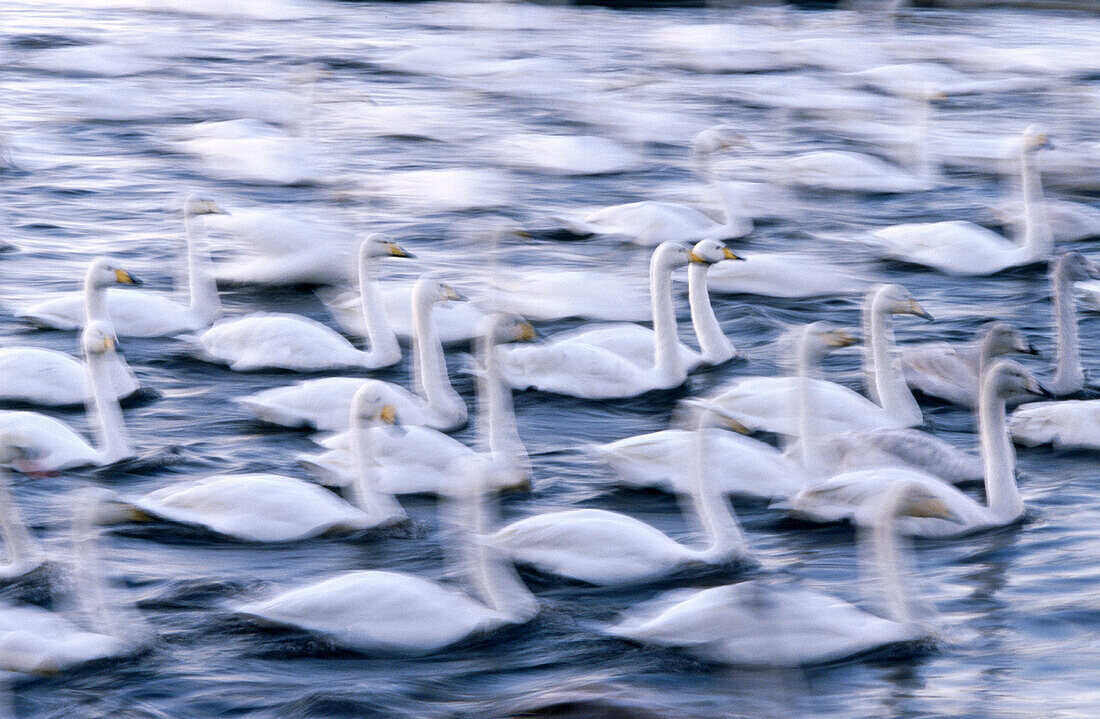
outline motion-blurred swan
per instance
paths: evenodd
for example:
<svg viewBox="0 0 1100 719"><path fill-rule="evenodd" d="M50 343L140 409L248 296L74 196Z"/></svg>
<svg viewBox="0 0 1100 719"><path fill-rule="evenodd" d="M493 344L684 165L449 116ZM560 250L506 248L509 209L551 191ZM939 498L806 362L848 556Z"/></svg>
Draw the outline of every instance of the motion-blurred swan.
<svg viewBox="0 0 1100 719"><path fill-rule="evenodd" d="M637 642L683 650L708 661L736 665L762 667L789 667L838 661L892 645L922 641L930 638L932 630L904 580L896 530L896 517L936 517L938 522L954 520L951 509L916 483L902 481L888 486L870 509L875 526L870 541L871 568L877 573L885 598L885 616L869 613L835 596L820 593L792 583L781 583L760 579L706 589L675 591L652 605L629 612L623 620L606 631L610 635Z"/></svg>
<svg viewBox="0 0 1100 719"><path fill-rule="evenodd" d="M189 299L183 302L171 298L166 293L126 290L108 290L103 294L90 294L87 284L85 293L70 293L36 304L20 315L40 326L71 331L83 327L86 313L93 318L110 320L118 336L154 337L174 335L207 327L221 316L222 310L215 282L210 273L210 260L204 242L195 236L192 225L194 216L226 213L213 202L192 196L185 203L184 210L187 244ZM100 302L108 315L102 315Z"/></svg>
<svg viewBox="0 0 1100 719"><path fill-rule="evenodd" d="M367 453L377 465L378 490L395 494L429 493L445 494L458 490L457 483L469 477L456 470L456 466L480 453L468 446L436 430L420 426L375 426L368 431L360 446L355 445L355 434L350 432L325 438L319 443L327 450L317 455L298 455L297 459L324 484L342 486L354 480L357 455ZM533 330L529 324L504 315L493 315L484 320L478 348L478 360L482 369L478 384L479 432L488 451L497 455L493 488L506 488L525 485L529 470L526 452L516 430L516 422L509 389L502 384L498 374L498 361L489 357L498 342L524 341L533 337ZM369 382L359 394L372 388Z"/></svg>
<svg viewBox="0 0 1100 719"><path fill-rule="evenodd" d="M798 436L800 432L795 403L801 394L811 391L818 414L813 418L818 431L824 434L856 429L913 427L923 422L922 414L898 367L892 361L893 335L887 316L894 314L909 314L928 319L932 318L909 293L898 285L882 285L868 293L864 306L870 332L870 363L875 367L873 383L867 388L878 404L841 385L808 377L807 372L821 352L833 347L842 347L855 343L855 338L841 337L816 323L803 330L796 361L799 377L751 377L737 380L708 399L707 404L723 415L753 429L774 432L788 436Z"/></svg>
<svg viewBox="0 0 1100 719"><path fill-rule="evenodd" d="M36 469L36 447L22 445L20 438L6 432L0 432L0 531L7 554L7 563L0 566L0 581L19 579L44 565L45 557L20 517L18 509L9 491L7 474L4 468L9 465L16 465L28 470Z"/></svg>
<svg viewBox="0 0 1100 719"><path fill-rule="evenodd" d="M650 286L654 328L651 336L653 359L648 361L629 354L625 355L569 336L535 347L514 349L502 354L501 373L511 386L518 389L534 388L543 391L588 398L632 397L656 389L672 389L686 381L687 369L682 347L677 338L676 320L671 299L673 270L692 263L712 264L723 259L728 251L719 243L721 253L704 257L676 243L664 243L654 251L650 265ZM637 343L627 341L632 348Z"/></svg>
<svg viewBox="0 0 1100 719"><path fill-rule="evenodd" d="M209 172L220 179L267 185L301 185L323 182L327 176L325 163L313 143L306 139L292 136L270 124L255 119L239 119L216 122L202 122L187 129L187 138L180 145L185 152L200 157Z"/></svg>
<svg viewBox="0 0 1100 719"><path fill-rule="evenodd" d="M929 396L936 397L958 405L974 408L978 406L979 380L983 369L996 357L1011 353L1038 354L1035 349L1018 329L1002 322L993 322L987 326L978 342L966 345L935 343L908 345L900 349L900 358L909 386Z"/></svg>
<svg viewBox="0 0 1100 719"><path fill-rule="evenodd" d="M0 348L0 401L49 406L68 406L81 404L89 401L94 397L86 365L68 354L48 349L28 347ZM121 400L133 395L141 390L140 384L120 355L116 355L117 361L111 368L111 385L117 398Z"/></svg>
<svg viewBox="0 0 1100 719"><path fill-rule="evenodd" d="M345 338L325 325L303 316L277 313L256 313L240 318L233 318L220 321L201 334L197 341L198 354L202 359L227 365L235 371L244 371L275 368L303 371L350 368L377 368L392 365L400 360L401 351L378 300L377 286L371 273L372 257L411 257L409 253L380 235L372 234L363 241L359 254L359 264L363 295L362 309L372 348L368 352L357 349Z"/></svg>
<svg viewBox="0 0 1100 719"><path fill-rule="evenodd" d="M721 263L708 273L708 286L712 292L753 294L772 297L795 298L848 294L861 291L867 284L866 280L855 275L843 267L808 255L796 253L776 253L772 254L742 254L742 263Z"/></svg>
<svg viewBox="0 0 1100 719"><path fill-rule="evenodd" d="M318 485L295 478L274 474L215 475L196 480L175 483L124 503L128 510L127 519L155 518L192 526L200 526L222 535L250 542L288 542L339 532L350 532L395 524L405 519L405 513L392 497L377 493L370 466L363 461L353 486L354 505ZM357 437L366 429L367 420L383 413L393 414L393 408L385 404L383 395L368 387L350 420Z"/></svg>
<svg viewBox="0 0 1100 719"><path fill-rule="evenodd" d="M1043 395L1049 394L1026 370L1010 360L997 360L987 371L982 383L979 411L979 424L984 472L986 504L979 503L942 479L920 471L891 468L861 470L840 474L802 491L783 504L795 517L816 522L852 521L858 524L868 521L864 510L868 501L881 494L887 486L900 479L915 482L949 508L955 520L930 519L908 520L902 523L902 531L911 535L930 537L953 536L1011 524L1020 519L1025 509L1015 478L1015 455L1008 432L1005 413L1005 400L1022 394Z"/></svg>
<svg viewBox="0 0 1100 719"><path fill-rule="evenodd" d="M526 623L539 612L538 603L512 569L490 548L480 543L474 533L481 531L482 492L478 485L486 481L482 475L491 471L491 461L483 457L471 457L455 468L468 476L457 480L455 485L469 489L461 501L470 505L467 511L472 516L463 533L472 595L444 584L413 575L386 571L353 571L238 607L237 613L266 624L298 628L324 637L340 646L366 652L411 655L424 654L440 650L473 635L487 633L505 626Z"/></svg>
<svg viewBox="0 0 1100 719"><path fill-rule="evenodd" d="M104 584L93 544L96 539L91 532L91 520L98 512L98 493L86 490L78 493L78 505L74 522L76 532L76 576L72 579L78 601L89 628L82 628L62 614L33 605L17 605L0 602L0 670L33 674L54 674L91 662L134 655L148 645L152 635L140 617L121 614L122 608L109 606L108 589Z"/></svg>
<svg viewBox="0 0 1100 719"><path fill-rule="evenodd" d="M454 431L466 425L467 406L451 385L448 377L443 348L433 323L433 306L460 298L456 291L432 278L424 277L415 282L411 299L417 326L417 338L414 346L417 395L395 384L371 379L347 377L335 377L304 381L287 387L278 387L236 400L266 422L291 427L311 427L319 430L340 431L348 428L348 413L353 395L365 384L374 382L405 424L423 426L446 432Z"/></svg>
<svg viewBox="0 0 1100 719"><path fill-rule="evenodd" d="M1035 195L1040 192L1037 180L1031 177L1028 169L1034 152L1049 144L1047 136L1030 126L1021 138L1020 157L1025 221L1021 240L1011 241L1000 235L970 222L956 221L900 224L875 231L870 235L884 257L927 266L948 274L965 276L988 275L1007 269L1044 260L1052 252L1052 239L1036 205Z"/></svg>
<svg viewBox="0 0 1100 719"><path fill-rule="evenodd" d="M567 175L596 175L618 173L636 169L644 164L645 158L635 151L607 138L585 135L513 134L500 138L499 152L502 160L514 166L545 172Z"/></svg>
<svg viewBox="0 0 1100 719"><path fill-rule="evenodd" d="M108 465L133 455L122 414L111 381L110 366L118 360L115 356L116 339L109 325L101 321L92 321L85 329L81 338L93 391L93 402L88 409L93 410L98 438L97 446L92 446L66 424L42 414L23 411L0 411L0 432L6 432L21 445L34 453L36 467L42 470L51 471L91 465Z"/></svg>
<svg viewBox="0 0 1100 719"><path fill-rule="evenodd" d="M701 434L694 433L682 459L693 463L690 495L693 511L705 533L705 543L698 546L684 545L648 524L623 514L599 509L579 509L537 514L505 526L486 539L493 546L499 548L517 563L533 566L544 572L597 585L618 585L649 581L672 573L687 566L702 564L725 564L751 556L744 537L723 493L709 481L709 473L703 468L711 461Z"/></svg>
<svg viewBox="0 0 1100 719"><path fill-rule="evenodd" d="M486 294L484 303L498 311L514 313L536 322L575 318L603 321L650 321L652 317L644 281L600 271L596 272L580 270L554 270L540 267L536 270L517 272L506 277L485 277L492 287Z"/></svg>

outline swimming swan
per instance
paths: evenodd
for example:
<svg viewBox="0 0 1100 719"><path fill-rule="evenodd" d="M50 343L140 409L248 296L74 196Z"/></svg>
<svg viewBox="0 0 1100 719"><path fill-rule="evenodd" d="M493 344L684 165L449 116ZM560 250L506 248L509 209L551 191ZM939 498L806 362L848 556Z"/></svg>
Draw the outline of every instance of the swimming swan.
<svg viewBox="0 0 1100 719"><path fill-rule="evenodd" d="M922 414L900 371L891 358L894 340L887 316L895 314L909 314L931 320L930 316L905 289L897 285L883 285L870 290L864 302L864 311L870 342L869 364L876 368L867 392L877 401L872 401L841 385L807 376L809 369L821 352L831 348L847 346L855 342L854 337L845 340L827 332L805 329L799 344L796 364L800 377L752 377L740 379L705 401L715 411L750 428L796 437L800 432L797 408L798 397L805 392L812 392L817 415L814 420L818 431L824 434L854 429L897 428L919 425L923 422Z"/></svg>
<svg viewBox="0 0 1100 719"><path fill-rule="evenodd" d="M397 427L376 426L367 430L360 447L355 445L356 433L349 432L324 439L320 443L327 451L315 455L303 454L296 458L324 484L342 486L353 480L359 456L367 453L376 466L378 490L394 494L424 493L446 494L457 490L456 483L470 476L455 470L456 465L480 453L437 430L414 425ZM529 470L527 454L518 436L510 389L501 383L496 360L490 361L490 354L498 342L525 341L533 337L534 331L529 324L505 315L493 315L484 320L478 350L478 360L481 367L478 386L479 432L482 442L489 451L498 457L493 488L498 489L526 485ZM367 383L360 393L372 387Z"/></svg>
<svg viewBox="0 0 1100 719"><path fill-rule="evenodd" d="M599 399L631 397L656 389L671 389L683 384L687 375L682 346L679 342L671 295L672 273L678 267L692 263L713 264L725 256L703 257L677 243L664 243L655 250L650 265L650 286L654 325L652 337L654 361L642 363L635 358L618 354L606 348L566 337L543 345L501 352L501 372L508 383L515 389L533 389L578 397Z"/></svg>
<svg viewBox="0 0 1100 719"><path fill-rule="evenodd" d="M869 613L833 595L824 594L793 584L758 579L706 589L673 592L655 603L630 612L619 623L606 629L607 634L634 642L682 650L708 661L751 667L793 667L838 661L888 646L930 639L933 631L904 581L896 531L896 517L934 517L940 522L954 519L951 509L917 483L903 481L889 485L870 509L874 525L870 539L872 563L887 600L885 616Z"/></svg>
<svg viewBox="0 0 1100 719"><path fill-rule="evenodd" d="M744 536L723 492L711 482L704 468L710 461L701 432L695 431L691 440L680 446L680 462L691 462L692 486L690 493L692 508L705 533L706 541L700 546L685 545L674 540L650 525L623 514L597 509L575 509L534 515L505 526L486 539L490 544L506 553L515 563L533 566L541 571L595 585L619 585L651 581L692 565L723 565L750 556Z"/></svg>
<svg viewBox="0 0 1100 719"><path fill-rule="evenodd" d="M228 365L231 370L283 369L301 371L350 368L379 368L394 364L402 358L400 348L377 299L376 287L368 276L361 286L365 291L362 309L369 331L371 348L368 352L357 349L341 335L321 323L299 315L259 312L244 317L221 320L197 337L197 355L204 360ZM411 257L409 253L380 235L372 234L365 239L360 249L359 258L361 278L372 257Z"/></svg>
<svg viewBox="0 0 1100 719"><path fill-rule="evenodd" d="M0 531L8 556L7 564L0 565L0 581L14 580L23 577L41 567L45 562L45 558L20 516L9 490L7 476L4 466L17 465L27 470L38 469L35 460L36 448L22 445L19 438L8 433L0 433Z"/></svg>
<svg viewBox="0 0 1100 719"><path fill-rule="evenodd" d="M203 241L195 237L192 225L193 217L202 215L227 214L216 203L192 196L185 203L184 210L187 244L189 299L186 303L173 299L165 293L127 290L123 291L109 290L93 299L88 293L70 293L37 304L24 311L21 316L39 326L65 330L75 330L84 326L86 313L96 319L110 319L117 336L155 337L170 336L207 327L221 316L222 310L215 282L210 272L210 258Z"/></svg>
<svg viewBox="0 0 1100 719"><path fill-rule="evenodd" d="M974 409L978 406L979 379L984 368L996 357L1010 353L1038 354L1036 350L1018 329L999 321L988 324L977 343L962 346L945 343L926 343L902 347L899 354L908 385L929 396Z"/></svg>
<svg viewBox="0 0 1100 719"><path fill-rule="evenodd" d="M85 329L81 338L93 391L93 402L88 410L93 410L98 438L98 447L93 447L67 425L51 417L39 413L23 411L0 411L0 432L7 432L24 446L34 451L36 465L45 472L91 465L97 466L108 465L133 455L123 416L111 384L110 367L117 359L115 355L116 340L108 323L93 320Z"/></svg>
<svg viewBox="0 0 1100 719"><path fill-rule="evenodd" d="M1046 259L1052 251L1052 239L1035 205L1034 195L1041 191L1028 171L1033 152L1049 145L1047 136L1030 126L1021 138L1020 155L1025 221L1021 240L1015 242L973 223L961 221L900 224L874 231L871 236L884 257L927 266L951 275L972 276L990 275L1008 268L1031 264Z"/></svg>
<svg viewBox="0 0 1100 719"><path fill-rule="evenodd" d="M249 409L263 421L290 427L309 427L326 431L341 431L348 428L348 413L353 395L364 384L375 383L386 396L386 402L395 406L398 415L404 424L423 426L445 432L456 431L467 424L467 406L449 382L443 348L432 320L433 307L437 304L460 299L456 291L434 279L425 277L415 283L411 299L417 328L417 339L414 346L416 395L395 384L378 380L348 377L335 377L304 381L287 387L278 387L234 400Z"/></svg>
<svg viewBox="0 0 1100 719"><path fill-rule="evenodd" d="M48 349L29 347L0 348L0 402L9 402L60 407L77 405L90 401L93 395L86 365L68 354ZM141 390L141 386L120 355L116 355L118 360L112 371L111 383L116 397L121 400L130 397Z"/></svg>
<svg viewBox="0 0 1100 719"><path fill-rule="evenodd" d="M920 484L927 493L937 498L948 507L956 521L950 522L939 519L906 520L901 526L905 534L926 537L942 537L960 535L1014 523L1023 515L1025 507L1016 483L1015 470L1015 455L1008 432L1005 413L1005 400L1026 392L1036 396L1049 394L1027 371L1012 361L1001 359L992 364L983 379L979 408L979 428L987 504L981 504L942 479L920 471L891 468L861 470L840 474L804 490L781 505L798 518L816 522L852 521L858 524L867 520L861 509L869 499L881 494L886 486L899 479L906 479Z"/></svg>
<svg viewBox="0 0 1100 719"><path fill-rule="evenodd" d="M238 607L237 613L266 624L298 628L324 637L342 647L370 653L417 655L438 651L468 637L527 622L539 612L538 603L512 569L491 549L478 540L483 489L478 491L491 462L476 456L455 467L469 475L454 484L471 489L462 502L471 504L468 512L475 515L466 525L464 540L468 561L468 582L475 593L469 594L450 586L410 574L368 570L350 572Z"/></svg>

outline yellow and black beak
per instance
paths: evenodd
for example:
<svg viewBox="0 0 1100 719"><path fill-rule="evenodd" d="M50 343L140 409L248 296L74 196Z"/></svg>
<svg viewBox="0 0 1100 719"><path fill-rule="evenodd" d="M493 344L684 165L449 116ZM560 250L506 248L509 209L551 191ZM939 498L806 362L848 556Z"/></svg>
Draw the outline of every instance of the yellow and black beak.
<svg viewBox="0 0 1100 719"><path fill-rule="evenodd" d="M415 255L405 250L397 244L393 242L387 242L386 244L389 250L391 256L402 258L415 258Z"/></svg>
<svg viewBox="0 0 1100 719"><path fill-rule="evenodd" d="M527 342L528 341L532 341L537 338L537 333L533 325L528 322L520 322L518 328L518 333L519 341Z"/></svg>
<svg viewBox="0 0 1100 719"><path fill-rule="evenodd" d="M693 250L688 252L688 258L690 263L705 264L710 264L706 259L696 253Z"/></svg>
<svg viewBox="0 0 1100 719"><path fill-rule="evenodd" d="M752 430L747 426L736 420L729 417L723 416L722 418L722 422L726 428L742 435L748 435L752 434Z"/></svg>
<svg viewBox="0 0 1100 719"><path fill-rule="evenodd" d="M104 348L104 352L112 351L117 348L117 341L115 337L111 336L108 336L104 338L103 344Z"/></svg>
<svg viewBox="0 0 1100 719"><path fill-rule="evenodd" d="M465 296L460 293L452 287L448 285L441 285L442 297L444 301L461 301L466 299Z"/></svg>
<svg viewBox="0 0 1100 719"><path fill-rule="evenodd" d="M117 269L113 272L115 273L116 282L120 284L139 286L143 284L142 281L137 278L127 271L122 269Z"/></svg>
<svg viewBox="0 0 1100 719"><path fill-rule="evenodd" d="M728 260L737 260L744 261L744 258L737 255L731 250L726 246L723 250L723 259Z"/></svg>
<svg viewBox="0 0 1100 719"><path fill-rule="evenodd" d="M395 406L389 404L382 406L379 412L379 418L384 422L391 425L395 424L397 418Z"/></svg>
<svg viewBox="0 0 1100 719"><path fill-rule="evenodd" d="M859 343L860 341L858 337L844 330L833 330L825 334L825 344L830 347L841 348L851 346Z"/></svg>
<svg viewBox="0 0 1100 719"><path fill-rule="evenodd" d="M934 317L923 308L920 303L915 300L910 300L908 309L908 313L922 318L929 321L933 321Z"/></svg>

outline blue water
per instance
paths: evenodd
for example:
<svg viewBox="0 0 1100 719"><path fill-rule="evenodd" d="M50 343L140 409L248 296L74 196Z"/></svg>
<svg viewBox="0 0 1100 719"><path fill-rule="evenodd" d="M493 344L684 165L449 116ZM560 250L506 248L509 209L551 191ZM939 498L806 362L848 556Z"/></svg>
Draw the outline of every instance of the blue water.
<svg viewBox="0 0 1100 719"><path fill-rule="evenodd" d="M299 3L147 3L106 0L84 4L6 2L0 26L1 125L13 164L0 175L0 237L21 247L0 257L0 342L76 351L73 333L35 331L14 319L13 310L56 291L77 289L88 258L109 253L159 290L169 290L183 233L179 207L190 191L215 199L225 208L280 207L344 222L360 233L383 229L425 259L392 271L409 277L431 267L461 286L481 272L580 265L643 274L648 250L600 240L571 241L552 218L560 210L670 195L693 185L686 138L670 131L666 142L632 143L624 130L587 124L604 103L690 114L702 124L731 121L753 140L758 160L816 146L863 149L827 118L739 101L733 91L746 75L684 69L668 38L673 30L726 22L729 43L780 59L770 72L850 88L847 72L887 61L938 61L977 77L1039 78L1038 89L954 95L936 103L936 127L1004 134L1038 122L1062 145L1094 141L1100 106L1100 21L1056 14L913 12L892 29L834 12L691 10L620 12L589 8L435 4ZM796 671L749 672L705 665L679 655L602 638L597 629L620 612L673 586L701 586L740 577L721 573L634 590L603 590L528 578L544 609L531 624L420 659L371 658L346 653L312 637L259 631L231 617L232 603L356 568L388 568L438 579L455 577L445 524L430 498L403 498L413 528L358 538L255 547L161 524L117 527L101 540L106 572L120 603L136 606L160 637L148 653L51 677L10 679L7 711L18 717L494 717L569 692L644 708L656 716L837 717L1091 717L1100 712L1096 659L1100 652L1100 463L1093 454L1028 448L1019 452L1020 485L1029 509L1026 523L978 536L916 545L913 584L942 617L944 637L929 651ZM286 373L239 374L192 360L174 339L123 339L124 354L144 385L160 395L125 410L138 449L164 459L163 466L106 476L82 469L44 478L15 477L12 491L35 534L51 552L67 551L69 491L93 483L132 496L187 477L215 472L268 471L301 476L292 455L314 447L306 434L262 427L229 399L294 380ZM1043 376L1053 355L1048 287L1042 265L964 281L876 259L852 238L867 229L904 220L985 219L1004 189L990 172L955 171L941 190L899 197L797 193L790 209L731 246L757 252L797 249L907 287L939 321L896 321L899 342L969 338L991 317L1017 324L1044 355L1025 362ZM621 402L588 402L525 392L515 396L520 432L535 460L532 491L502 499L503 518L586 505L627 512L678 538L694 536L672 497L609 489L608 474L576 449L665 427L675 399L704 392L732 377L777 371L776 340L785 327L820 319L858 326L858 297L790 301L725 295L714 299L719 319L743 356L721 368L693 375L681 393ZM316 145L327 164L324 182L273 187L217 178L179 143L192 123L254 116L275 122ZM854 602L862 602L853 531L792 525L759 503L736 503L736 511L764 567ZM646 159L636 171L592 177L565 176L505 166L494 151L502 133L581 132L619 138ZM378 194L371 185L393 171L451 167L496 168L510 180L508 203L491 209L436 210ZM359 117L367 97L381 105L420 101L444 110L450 136L438 141L366 134ZM227 315L274 309L331 321L309 289L223 291ZM433 70L395 67L394 55L414 47L456 47L480 62L530 61L506 78L463 73L464 62L444 61ZM923 408L930 429L963 447L974 447L973 421L961 408L932 403ZM1001 73L963 61L1002 48L1025 48L1065 63ZM487 245L486 228L500 216L530 231L531 240ZM847 352L828 361L830 377L859 387L859 356ZM1081 323L1086 369L1096 371L1100 325L1086 312ZM105 47L66 67L48 59L59 47ZM826 39L815 59L790 52L800 41ZM233 240L214 236L216 261L234 254ZM409 364L372 375L407 383ZM472 403L473 381L460 373L456 387ZM547 335L577 323L557 321L538 329ZM57 413L84 429L83 412ZM452 371L465 365L459 353L448 353ZM902 101L861 90L904 111ZM1098 206L1097 194L1075 197Z"/></svg>

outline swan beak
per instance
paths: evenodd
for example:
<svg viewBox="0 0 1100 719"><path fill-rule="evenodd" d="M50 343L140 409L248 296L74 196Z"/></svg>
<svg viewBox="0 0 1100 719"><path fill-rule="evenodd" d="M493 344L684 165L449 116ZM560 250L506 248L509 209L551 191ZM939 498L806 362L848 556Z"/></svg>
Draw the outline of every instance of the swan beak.
<svg viewBox="0 0 1100 719"><path fill-rule="evenodd" d="M528 322L520 322L518 328L518 333L519 341L527 342L535 340L537 337L537 333L533 325Z"/></svg>
<svg viewBox="0 0 1100 719"><path fill-rule="evenodd" d="M961 523L961 521L945 502L938 498L930 497L911 501L906 506L903 512L905 516L917 518L932 518Z"/></svg>
<svg viewBox="0 0 1100 719"><path fill-rule="evenodd" d="M710 264L708 261L693 251L693 250L688 252L688 259L690 263L705 264Z"/></svg>
<svg viewBox="0 0 1100 719"><path fill-rule="evenodd" d="M1030 343L1026 343L1026 347L1022 348L1020 352L1025 354L1036 355L1036 356L1040 354L1038 350Z"/></svg>
<svg viewBox="0 0 1100 719"><path fill-rule="evenodd" d="M1086 260L1085 267L1085 271L1089 278L1094 279L1100 279L1100 266L1091 261Z"/></svg>
<svg viewBox="0 0 1100 719"><path fill-rule="evenodd" d="M732 418L723 416L721 419L724 426L728 429L743 435L751 435L752 431L750 428L738 421Z"/></svg>
<svg viewBox="0 0 1100 719"><path fill-rule="evenodd" d="M390 404L382 406L379 412L379 418L387 424L394 425L396 422L396 410L394 406Z"/></svg>
<svg viewBox="0 0 1100 719"><path fill-rule="evenodd" d="M1056 396L1045 387L1035 378L1030 378L1025 389L1030 393L1041 397L1052 398Z"/></svg>
<svg viewBox="0 0 1100 719"><path fill-rule="evenodd" d="M1034 147L1037 149L1041 148L1052 149L1056 147L1047 134L1043 133L1038 135L1034 139Z"/></svg>
<svg viewBox="0 0 1100 719"><path fill-rule="evenodd" d="M448 285L441 285L442 293L442 299L445 301L461 301L466 299L465 296L460 293L452 287Z"/></svg>
<svg viewBox="0 0 1100 719"><path fill-rule="evenodd" d="M860 343L859 338L843 330L833 330L825 334L825 343L827 347L841 348L850 346Z"/></svg>
<svg viewBox="0 0 1100 719"><path fill-rule="evenodd" d="M744 261L744 258L737 255L731 250L727 247L723 247L723 259L728 260L739 260Z"/></svg>
<svg viewBox="0 0 1100 719"><path fill-rule="evenodd" d="M933 321L934 317L929 313L915 300L910 300L908 311L908 313L922 318L928 321Z"/></svg>
<svg viewBox="0 0 1100 719"><path fill-rule="evenodd" d="M415 258L415 255L405 250L394 242L387 242L386 245L389 250L391 256L402 258Z"/></svg>
<svg viewBox="0 0 1100 719"><path fill-rule="evenodd" d="M103 344L103 352L114 351L117 347L117 341L114 337L108 336L104 337Z"/></svg>
<svg viewBox="0 0 1100 719"><path fill-rule="evenodd" d="M219 206L215 201L205 200L201 202L199 211L195 212L196 215L207 214L211 214L230 215L230 213Z"/></svg>
<svg viewBox="0 0 1100 719"><path fill-rule="evenodd" d="M137 278L127 271L120 269L116 269L115 272L116 281L120 284L139 286L143 285L142 281Z"/></svg>

